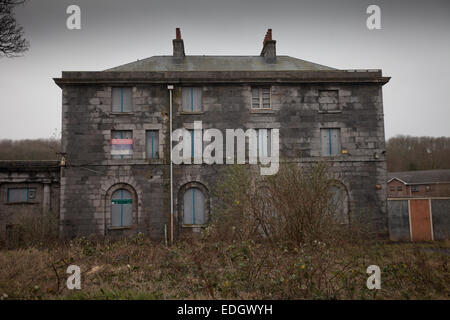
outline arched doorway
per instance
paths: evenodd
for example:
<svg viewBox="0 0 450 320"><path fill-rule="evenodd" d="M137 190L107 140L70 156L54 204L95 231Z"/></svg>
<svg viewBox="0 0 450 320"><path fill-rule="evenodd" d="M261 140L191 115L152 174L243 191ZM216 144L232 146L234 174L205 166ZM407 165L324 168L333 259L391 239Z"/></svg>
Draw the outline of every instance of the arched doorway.
<svg viewBox="0 0 450 320"><path fill-rule="evenodd" d="M111 197L111 227L130 227L133 223L133 198L131 192L125 189L119 189L114 191Z"/></svg>
<svg viewBox="0 0 450 320"><path fill-rule="evenodd" d="M206 223L205 212L205 196L203 192L199 188L195 187L190 187L184 192L183 203L183 225L202 225Z"/></svg>
<svg viewBox="0 0 450 320"><path fill-rule="evenodd" d="M329 192L331 197L330 206L331 211L336 221L341 224L349 224L349 204L348 193L346 187L342 184L338 182L334 182L330 185Z"/></svg>

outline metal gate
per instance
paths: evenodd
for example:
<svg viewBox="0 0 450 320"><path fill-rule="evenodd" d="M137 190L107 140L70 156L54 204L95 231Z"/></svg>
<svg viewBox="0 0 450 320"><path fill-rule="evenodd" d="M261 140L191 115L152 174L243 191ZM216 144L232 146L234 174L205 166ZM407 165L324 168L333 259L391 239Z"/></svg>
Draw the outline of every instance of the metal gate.
<svg viewBox="0 0 450 320"><path fill-rule="evenodd" d="M423 241L450 239L450 198L388 198L389 235L391 240L400 240Z"/></svg>

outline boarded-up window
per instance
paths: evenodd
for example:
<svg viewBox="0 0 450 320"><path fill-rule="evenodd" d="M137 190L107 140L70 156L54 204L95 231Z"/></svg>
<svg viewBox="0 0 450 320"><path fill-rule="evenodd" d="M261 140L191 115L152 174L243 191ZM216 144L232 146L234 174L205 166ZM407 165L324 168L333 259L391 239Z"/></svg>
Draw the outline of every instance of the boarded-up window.
<svg viewBox="0 0 450 320"><path fill-rule="evenodd" d="M263 157L270 157L271 155L271 143L272 145L271 136L271 129L257 129L258 137L258 153L260 158Z"/></svg>
<svg viewBox="0 0 450 320"><path fill-rule="evenodd" d="M321 139L321 155L324 156L332 156L339 155L341 152L341 148L340 129L336 128L322 128L324 129L320 129Z"/></svg>
<svg viewBox="0 0 450 320"><path fill-rule="evenodd" d="M319 104L319 110L322 111L335 111L340 110L339 100L338 95L338 90L320 90L319 92L319 96L318 100Z"/></svg>
<svg viewBox="0 0 450 320"><path fill-rule="evenodd" d="M186 87L182 88L182 108L183 112L198 112L202 111L202 88L200 87Z"/></svg>
<svg viewBox="0 0 450 320"><path fill-rule="evenodd" d="M121 88L117 87L113 87L115 88L112 88L112 111L115 112L132 112L132 88L130 87L125 87Z"/></svg>
<svg viewBox="0 0 450 320"><path fill-rule="evenodd" d="M112 195L111 202L111 226L115 227L119 227L128 226L132 225L133 209L133 202L131 192L125 189L120 189L115 191Z"/></svg>
<svg viewBox="0 0 450 320"><path fill-rule="evenodd" d="M270 109L271 107L271 97L270 88L268 87L261 88L255 87L257 88L252 88L252 109Z"/></svg>
<svg viewBox="0 0 450 320"><path fill-rule="evenodd" d="M199 130L200 132L200 134L196 137L195 133L194 135L195 130L191 129L188 129L189 134L190 138L191 150L191 157L193 160L195 153L195 148L200 148L201 152L200 153L202 156L203 146L203 130Z"/></svg>
<svg viewBox="0 0 450 320"><path fill-rule="evenodd" d="M184 195L184 201L183 205L184 209L183 222L185 224L193 225L197 224L200 225L205 223L205 200L203 192L197 188L189 188Z"/></svg>
<svg viewBox="0 0 450 320"><path fill-rule="evenodd" d="M18 202L25 202L30 201L35 199L36 193L36 189L34 188L8 188L7 193L7 202L11 203Z"/></svg>
<svg viewBox="0 0 450 320"><path fill-rule="evenodd" d="M150 130L146 131L146 157L150 159L155 159L159 158L159 131L157 130Z"/></svg>
<svg viewBox="0 0 450 320"><path fill-rule="evenodd" d="M336 185L332 185L330 188L330 193L331 199L330 204L330 208L333 214L333 216L336 222L342 224L349 224L348 205L348 198L347 193L344 187Z"/></svg>
<svg viewBox="0 0 450 320"><path fill-rule="evenodd" d="M128 159L132 157L133 151L133 134L131 130L115 130L111 132L111 154L113 159Z"/></svg>

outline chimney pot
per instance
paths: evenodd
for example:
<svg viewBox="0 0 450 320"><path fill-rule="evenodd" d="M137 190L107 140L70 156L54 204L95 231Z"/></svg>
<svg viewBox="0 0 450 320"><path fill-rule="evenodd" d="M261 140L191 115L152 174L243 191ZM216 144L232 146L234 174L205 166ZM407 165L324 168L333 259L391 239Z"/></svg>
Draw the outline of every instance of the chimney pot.
<svg viewBox="0 0 450 320"><path fill-rule="evenodd" d="M180 28L176 28L176 37L177 38L173 39L173 57L177 59L178 60L182 61L185 56L184 43L182 38L181 37L181 33Z"/></svg>
<svg viewBox="0 0 450 320"><path fill-rule="evenodd" d="M276 41L272 39L272 29L268 29L265 35L263 43L263 48L260 55L264 57L266 63L275 63L276 61Z"/></svg>

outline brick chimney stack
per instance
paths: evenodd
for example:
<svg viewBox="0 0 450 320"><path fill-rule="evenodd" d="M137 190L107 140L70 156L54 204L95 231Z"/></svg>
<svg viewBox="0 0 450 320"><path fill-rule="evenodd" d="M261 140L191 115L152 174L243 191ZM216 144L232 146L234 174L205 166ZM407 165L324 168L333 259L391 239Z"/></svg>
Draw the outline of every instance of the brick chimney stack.
<svg viewBox="0 0 450 320"><path fill-rule="evenodd" d="M276 61L276 41L272 39L272 29L268 29L264 38L263 44L263 48L260 55L264 57L266 63L275 63Z"/></svg>
<svg viewBox="0 0 450 320"><path fill-rule="evenodd" d="M181 37L181 33L180 28L176 28L176 37L177 38L173 39L173 57L181 60L185 57L184 44L184 43Z"/></svg>

